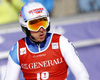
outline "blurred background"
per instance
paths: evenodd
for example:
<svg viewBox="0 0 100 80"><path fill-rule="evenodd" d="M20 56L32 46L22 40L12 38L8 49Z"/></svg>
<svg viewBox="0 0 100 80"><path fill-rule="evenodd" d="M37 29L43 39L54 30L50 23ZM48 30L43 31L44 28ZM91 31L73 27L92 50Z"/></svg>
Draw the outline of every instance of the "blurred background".
<svg viewBox="0 0 100 80"><path fill-rule="evenodd" d="M100 0L0 0L0 80L3 80L5 73L6 69L7 59L9 52L14 44L20 39L25 36L20 27L18 20L20 10L23 5L29 2L33 2L33 1L42 3L47 9L50 14L51 20L51 28L50 32L58 33L63 35L71 41L74 45L75 46L81 60L85 66L89 74L90 78L90 80L99 80L100 78L100 39ZM75 79L69 68L68 76L68 80L75 80ZM20 79L20 80L24 80L21 72Z"/></svg>

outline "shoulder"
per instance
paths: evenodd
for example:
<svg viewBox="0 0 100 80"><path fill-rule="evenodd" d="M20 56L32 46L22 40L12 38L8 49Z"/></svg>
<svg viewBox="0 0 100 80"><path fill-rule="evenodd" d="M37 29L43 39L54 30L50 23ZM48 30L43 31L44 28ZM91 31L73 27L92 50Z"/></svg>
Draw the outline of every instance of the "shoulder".
<svg viewBox="0 0 100 80"><path fill-rule="evenodd" d="M53 40L59 40L59 39L61 35L60 34L52 33L53 35L52 36Z"/></svg>
<svg viewBox="0 0 100 80"><path fill-rule="evenodd" d="M65 42L69 42L68 38L64 37L66 36L61 35L60 38L60 40Z"/></svg>
<svg viewBox="0 0 100 80"><path fill-rule="evenodd" d="M19 64L17 51L17 42L12 48L9 53L10 56L13 61L17 64Z"/></svg>
<svg viewBox="0 0 100 80"><path fill-rule="evenodd" d="M21 39L16 42L26 41L24 40L28 37L25 37Z"/></svg>
<svg viewBox="0 0 100 80"><path fill-rule="evenodd" d="M13 49L11 49L9 54L11 55L9 56L13 56L14 54L17 50L17 43L11 48Z"/></svg>
<svg viewBox="0 0 100 80"><path fill-rule="evenodd" d="M59 44L60 42L60 48L63 56L68 55L74 55L77 56L75 55L79 56L72 42L67 39L66 37L62 36L60 38Z"/></svg>
<svg viewBox="0 0 100 80"><path fill-rule="evenodd" d="M67 47L67 49L73 46L70 44L72 44L66 37L62 36L60 36L59 43L60 43L60 47L62 47L62 48L66 50ZM64 48L64 47L65 47L66 48Z"/></svg>
<svg viewBox="0 0 100 80"><path fill-rule="evenodd" d="M18 42L22 41L23 40L25 39L23 38L19 40L18 40L12 48L9 53L9 54L11 58L15 63L19 64L18 55Z"/></svg>
<svg viewBox="0 0 100 80"><path fill-rule="evenodd" d="M55 36L61 36L61 34L53 33L51 33Z"/></svg>
<svg viewBox="0 0 100 80"><path fill-rule="evenodd" d="M71 41L67 38L62 35L60 37L60 42L61 44L70 45L72 46L73 45Z"/></svg>
<svg viewBox="0 0 100 80"><path fill-rule="evenodd" d="M60 36L60 40L59 41L61 50L67 52L69 52L74 51L74 47L72 42L68 40L69 39L63 36Z"/></svg>

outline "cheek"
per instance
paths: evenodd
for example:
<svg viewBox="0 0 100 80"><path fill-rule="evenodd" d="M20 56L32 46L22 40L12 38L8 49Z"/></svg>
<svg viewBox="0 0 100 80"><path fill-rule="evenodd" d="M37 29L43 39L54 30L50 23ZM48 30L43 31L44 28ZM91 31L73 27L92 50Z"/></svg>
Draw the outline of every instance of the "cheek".
<svg viewBox="0 0 100 80"><path fill-rule="evenodd" d="M38 33L34 32L30 32L31 36L36 37Z"/></svg>

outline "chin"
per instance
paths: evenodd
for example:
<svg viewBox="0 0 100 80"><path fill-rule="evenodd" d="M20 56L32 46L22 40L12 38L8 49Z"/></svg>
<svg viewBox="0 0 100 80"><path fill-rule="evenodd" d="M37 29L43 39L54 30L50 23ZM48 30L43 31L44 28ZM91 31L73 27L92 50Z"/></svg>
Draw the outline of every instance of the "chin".
<svg viewBox="0 0 100 80"><path fill-rule="evenodd" d="M44 39L40 39L39 42L44 42L45 41L45 37Z"/></svg>

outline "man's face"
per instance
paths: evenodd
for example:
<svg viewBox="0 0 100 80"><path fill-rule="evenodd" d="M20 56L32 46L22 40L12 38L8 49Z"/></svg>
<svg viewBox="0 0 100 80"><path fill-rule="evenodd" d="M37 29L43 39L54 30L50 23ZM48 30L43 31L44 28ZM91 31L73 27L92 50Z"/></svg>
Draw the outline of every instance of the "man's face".
<svg viewBox="0 0 100 80"><path fill-rule="evenodd" d="M34 41L37 42L41 42L45 40L46 36L46 34L47 30L41 27L37 32L31 31L30 32L31 36L35 38Z"/></svg>

